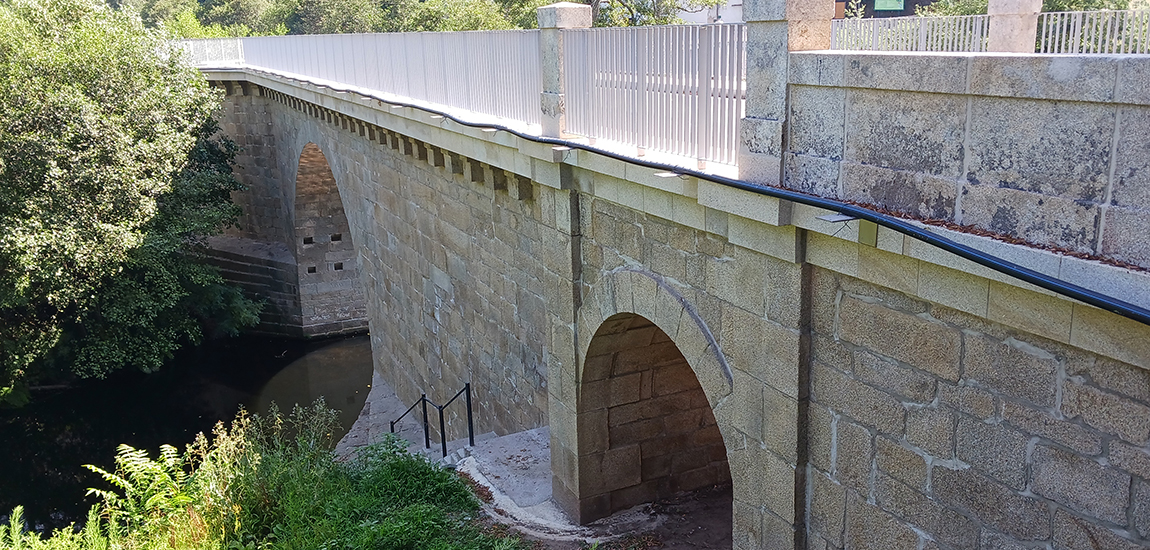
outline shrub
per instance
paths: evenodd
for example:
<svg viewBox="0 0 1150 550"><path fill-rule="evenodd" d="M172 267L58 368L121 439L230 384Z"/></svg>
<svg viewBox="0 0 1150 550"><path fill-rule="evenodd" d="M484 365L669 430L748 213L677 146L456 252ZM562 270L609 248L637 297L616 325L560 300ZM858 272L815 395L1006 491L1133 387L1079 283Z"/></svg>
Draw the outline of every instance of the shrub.
<svg viewBox="0 0 1150 550"><path fill-rule="evenodd" d="M360 450L350 461L339 461L332 451L337 415L320 400L306 408L297 406L286 417L274 409L265 416L250 415L241 410L230 425L217 424L210 439L201 433L183 454L165 444L155 460L144 451L121 444L116 457L116 472L107 472L88 465L114 487L110 490L90 490L104 501L92 509L83 530L59 530L46 539L23 530L20 507L13 512L9 526L0 526L0 550L218 549L237 550L288 549L292 550L355 549L402 550L515 550L525 547L519 539L486 534L475 522L480 502L456 474L406 452L406 443L389 434L384 440Z"/></svg>

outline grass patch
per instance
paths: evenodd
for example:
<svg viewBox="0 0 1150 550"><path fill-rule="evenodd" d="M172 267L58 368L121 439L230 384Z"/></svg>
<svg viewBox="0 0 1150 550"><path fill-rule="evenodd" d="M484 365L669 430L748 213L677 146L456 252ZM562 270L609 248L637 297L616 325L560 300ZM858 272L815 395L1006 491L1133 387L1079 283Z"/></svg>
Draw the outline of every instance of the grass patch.
<svg viewBox="0 0 1150 550"><path fill-rule="evenodd" d="M84 528L59 530L46 537L23 529L20 507L13 511L9 525L0 525L0 548L7 550L138 550L161 549L248 550L524 550L530 547L518 537L485 531L477 520L480 504L464 480L454 473L406 452L406 444L390 435L383 441L359 450L351 460L340 462L331 451L337 415L320 401L308 408L297 407L287 416L274 411L263 417L241 413L229 425L219 424L209 438L202 434L182 453L166 445L155 460L143 451L122 445L117 453L115 473L94 468L114 489L90 491L104 500L92 509Z"/></svg>

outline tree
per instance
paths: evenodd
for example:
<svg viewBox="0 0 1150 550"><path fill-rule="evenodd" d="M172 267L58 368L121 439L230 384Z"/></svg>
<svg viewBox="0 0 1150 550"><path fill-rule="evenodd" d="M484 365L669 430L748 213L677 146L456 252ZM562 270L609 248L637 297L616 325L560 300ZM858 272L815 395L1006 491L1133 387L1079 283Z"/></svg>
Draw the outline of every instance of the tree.
<svg viewBox="0 0 1150 550"><path fill-rule="evenodd" d="M726 0L610 0L606 6L601 6L598 1L591 2L594 26L627 26L662 25L682 23L679 13L683 11L696 12L716 6L724 4Z"/></svg>
<svg viewBox="0 0 1150 550"><path fill-rule="evenodd" d="M505 16L501 6L492 0L425 0L416 2L410 2L401 7L399 17L386 19L381 30L409 32L440 31L492 30L516 28L514 24ZM388 23L399 22L398 26Z"/></svg>
<svg viewBox="0 0 1150 550"><path fill-rule="evenodd" d="M314 34L359 33L371 32L381 25L381 10L372 0L299 0L297 7L287 18L287 28L291 34Z"/></svg>
<svg viewBox="0 0 1150 550"><path fill-rule="evenodd" d="M244 36L252 35L251 29L245 26L237 26L225 27L219 24L203 24L197 17L194 9L188 9L176 14L172 17L160 22L160 26L167 32L176 37L188 39L217 38Z"/></svg>
<svg viewBox="0 0 1150 550"><path fill-rule="evenodd" d="M198 72L182 61L160 33L148 31L134 14L113 10L95 0L0 0L0 228L0 402L21 402L29 382L61 372L96 377L126 365L154 371L182 344L198 341L206 330L231 330L254 321L258 306L223 284L220 275L197 258L204 236L233 221L237 213L227 196L239 186L229 174L234 145L210 138L216 130L210 118L219 101Z"/></svg>
<svg viewBox="0 0 1150 550"><path fill-rule="evenodd" d="M263 35L285 34L287 30L286 20L289 15L287 11L297 7L296 2L276 2L272 0L202 0L197 11L197 18L206 26L218 25L234 32L233 36L241 36L250 34ZM153 1L174 1L172 0L149 0Z"/></svg>
<svg viewBox="0 0 1150 550"><path fill-rule="evenodd" d="M917 15L934 16L959 15L977 15L986 14L988 10L988 0L938 0L926 6L920 6L917 10ZM1130 0L1043 0L1042 12L1101 10L1104 9L1123 10L1130 8Z"/></svg>

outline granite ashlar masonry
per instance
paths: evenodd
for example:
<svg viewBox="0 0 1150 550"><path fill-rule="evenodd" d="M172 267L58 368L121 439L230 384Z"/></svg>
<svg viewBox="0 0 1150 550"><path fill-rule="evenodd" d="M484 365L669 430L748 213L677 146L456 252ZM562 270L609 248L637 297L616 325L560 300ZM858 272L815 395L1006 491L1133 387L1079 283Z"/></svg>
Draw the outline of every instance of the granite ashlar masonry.
<svg viewBox="0 0 1150 550"><path fill-rule="evenodd" d="M483 431L513 432L546 425L546 370L542 367L547 347L543 280L556 284L532 253L546 253L548 228L538 225L539 206L531 186L505 173L419 141L264 90L278 107L272 115L272 125L279 129L278 161L289 178L305 181L308 154L322 154L335 177L338 193L317 194L295 209L332 210L340 205L321 201L341 198L347 209L347 229L335 251L328 246L316 260L331 263L343 257L346 273L358 273L369 314L375 364L403 400L413 402L423 393L440 404L470 381L475 389L476 421ZM321 226L324 216L301 216L315 225L304 228L317 234L311 246L321 246L343 227ZM456 438L467 434L463 408L448 409L447 437ZM301 190L296 193L299 202L311 196Z"/></svg>
<svg viewBox="0 0 1150 550"><path fill-rule="evenodd" d="M1150 247L1139 236L1146 231L1147 153L1144 146L1149 117L1146 60L1135 56L1069 56L1001 54L932 54L910 55L844 52L797 52L790 55L789 146L783 154L785 188L872 205L915 218L953 222L1036 245L1104 258L1150 268Z"/></svg>
<svg viewBox="0 0 1150 550"><path fill-rule="evenodd" d="M247 187L247 191L233 193L233 200L242 208L238 226L228 228L223 236L215 237L210 244L212 261L223 269L223 275L266 303L258 331L295 336L316 337L363 331L367 327L366 312L352 240L341 237L348 232L346 217L332 172L319 148L304 149L298 158L293 185L287 185L280 175L288 173L277 160L277 138L270 120L270 100L254 85L235 82L223 84L229 99L220 106L221 131L239 146L234 167L235 177Z"/></svg>
<svg viewBox="0 0 1150 550"><path fill-rule="evenodd" d="M813 276L814 300L810 421L811 492L810 527L813 541L831 548L872 548L876 535L895 548L1142 548L1150 545L1145 484L1150 470L1150 372L852 278L819 269ZM880 345L902 339L903 345Z"/></svg>
<svg viewBox="0 0 1150 550"><path fill-rule="evenodd" d="M314 336L351 331L366 328L367 314L349 225L334 176L325 156L315 144L306 144L299 158L295 189L293 236L300 291L302 327L304 336Z"/></svg>

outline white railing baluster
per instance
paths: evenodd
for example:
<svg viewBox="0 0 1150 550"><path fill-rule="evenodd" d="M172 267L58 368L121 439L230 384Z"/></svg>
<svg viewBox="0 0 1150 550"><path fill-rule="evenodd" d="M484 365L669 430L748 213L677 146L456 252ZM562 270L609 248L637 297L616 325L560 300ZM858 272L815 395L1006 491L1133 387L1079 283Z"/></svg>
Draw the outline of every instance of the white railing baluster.
<svg viewBox="0 0 1150 550"><path fill-rule="evenodd" d="M1126 10L1122 11L1101 10L1088 12L1054 12L1041 14L1039 22L1038 43L1039 53L1129 53L1146 54L1147 23L1150 18L1150 10Z"/></svg>
<svg viewBox="0 0 1150 550"><path fill-rule="evenodd" d="M699 30L699 37L698 50L695 57L698 67L695 71L695 76L698 80L698 90L695 103L695 129L698 141L695 148L695 158L698 162L699 169L707 168L707 157L711 152L711 87L714 80L711 76L711 30L715 27L711 25L703 25Z"/></svg>
<svg viewBox="0 0 1150 550"><path fill-rule="evenodd" d="M745 26L738 24L564 30L567 131L604 146L648 154L686 166L731 165L737 160L738 122L745 108ZM203 67L241 66L315 80L460 114L461 118L476 117L537 132L542 119L539 31L485 31L460 33L397 33L350 35L282 36L183 42L191 60ZM931 27L917 26L912 46L933 41ZM839 33L844 41L852 40L850 33Z"/></svg>

